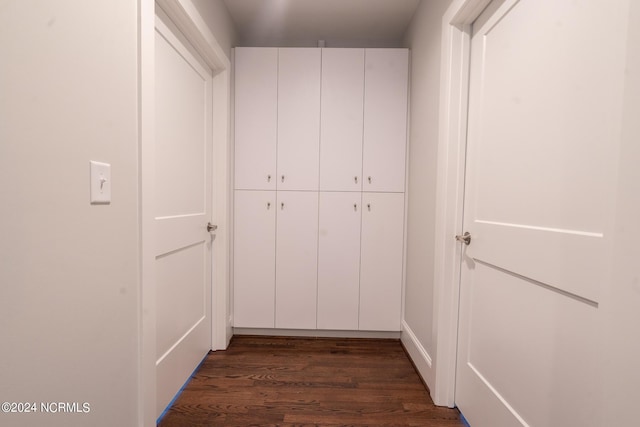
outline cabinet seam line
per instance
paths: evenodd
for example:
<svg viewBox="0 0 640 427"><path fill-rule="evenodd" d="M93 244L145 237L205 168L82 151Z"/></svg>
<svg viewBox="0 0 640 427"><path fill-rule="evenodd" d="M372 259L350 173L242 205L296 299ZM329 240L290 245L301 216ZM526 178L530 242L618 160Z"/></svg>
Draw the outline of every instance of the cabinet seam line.
<svg viewBox="0 0 640 427"><path fill-rule="evenodd" d="M277 296L278 292L277 279L277 263L278 253L277 249L278 241L277 237L278 233L278 212L277 205L279 200L277 192L278 183L278 151L279 129L279 75L280 77L279 68L279 59L280 49L276 49L276 148L275 165L276 169L274 174L275 180L275 188L274 195L276 196L274 210L275 208L274 217L275 222L274 233L274 240L275 244L274 251L274 296L273 305L274 309L273 324L275 329L277 326Z"/></svg>
<svg viewBox="0 0 640 427"><path fill-rule="evenodd" d="M319 265L320 243L319 239L320 235L320 179L321 175L320 166L322 132L322 87L323 65L323 55L324 49L320 48L320 61L319 90L319 111L318 134L318 172L317 176L318 180L317 189L317 216L316 239L317 246L316 247L316 307L315 326L318 330L319 295Z"/></svg>
<svg viewBox="0 0 640 427"><path fill-rule="evenodd" d="M363 49L363 64L362 71L363 75L362 110L362 125L361 148L361 187L360 191L361 207L360 236L359 272L358 295L358 330L360 330L361 301L362 293L362 240L363 224L365 216L364 209L364 200L365 182L366 182L364 166L365 148L365 130L366 108L366 89L367 75L366 71L367 49Z"/></svg>

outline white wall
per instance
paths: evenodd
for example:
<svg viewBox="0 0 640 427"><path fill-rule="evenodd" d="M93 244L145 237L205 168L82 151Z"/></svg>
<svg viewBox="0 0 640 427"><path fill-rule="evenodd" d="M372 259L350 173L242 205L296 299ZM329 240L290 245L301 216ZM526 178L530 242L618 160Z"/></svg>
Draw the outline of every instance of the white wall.
<svg viewBox="0 0 640 427"><path fill-rule="evenodd" d="M12 414L0 413L0 425L23 426L132 426L137 423L138 343L138 207L137 64L137 4L130 0L111 0L107 2L3 0L0 4L0 160L0 402L86 402L91 405L89 414ZM112 205L94 206L89 205L89 159L112 163Z"/></svg>
<svg viewBox="0 0 640 427"><path fill-rule="evenodd" d="M237 33L235 25L223 0L191 0L191 1L207 24L211 32L226 54L227 58L231 59L231 49L237 45Z"/></svg>
<svg viewBox="0 0 640 427"><path fill-rule="evenodd" d="M442 18L451 0L422 1L405 36L405 46L411 49L410 119L409 142L408 223L407 239L405 307L404 324L409 333L403 333L403 341L427 383L432 384L432 374L428 359L435 356L435 343L433 327L433 267L438 133Z"/></svg>

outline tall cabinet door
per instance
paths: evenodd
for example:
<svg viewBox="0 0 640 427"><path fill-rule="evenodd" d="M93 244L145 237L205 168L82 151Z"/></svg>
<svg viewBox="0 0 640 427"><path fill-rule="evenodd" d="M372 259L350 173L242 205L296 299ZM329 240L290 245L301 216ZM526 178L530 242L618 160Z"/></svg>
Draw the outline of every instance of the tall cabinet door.
<svg viewBox="0 0 640 427"><path fill-rule="evenodd" d="M320 106L321 49L313 48L280 48L278 64L278 116L277 167L278 171L277 190L318 190L319 170Z"/></svg>
<svg viewBox="0 0 640 427"><path fill-rule="evenodd" d="M235 194L234 255L234 325L238 327L273 328L275 316L275 258L276 218L276 196L275 191L251 191L237 190Z"/></svg>
<svg viewBox="0 0 640 427"><path fill-rule="evenodd" d="M364 134L363 163L363 191L404 192L406 152L407 106L408 74L408 49L365 49Z"/></svg>
<svg viewBox="0 0 640 427"><path fill-rule="evenodd" d="M276 257L276 320L275 324L277 328L300 329L316 329L317 274L318 220L318 192L277 191L277 234Z"/></svg>
<svg viewBox="0 0 640 427"><path fill-rule="evenodd" d="M364 90L364 49L322 49L322 95L321 118L320 185L320 191L360 191L362 187L363 104Z"/></svg>
<svg viewBox="0 0 640 427"><path fill-rule="evenodd" d="M344 330L358 330L358 320L360 259L361 201L361 192L320 192L318 263L318 302L317 329Z"/></svg>
<svg viewBox="0 0 640 427"><path fill-rule="evenodd" d="M276 190L276 156L277 118L278 48L235 48L235 189L251 189Z"/></svg>
<svg viewBox="0 0 640 427"><path fill-rule="evenodd" d="M359 330L389 331L400 331L402 286L404 236L403 238L404 220L404 193L363 193L363 198L361 254L360 297Z"/></svg>

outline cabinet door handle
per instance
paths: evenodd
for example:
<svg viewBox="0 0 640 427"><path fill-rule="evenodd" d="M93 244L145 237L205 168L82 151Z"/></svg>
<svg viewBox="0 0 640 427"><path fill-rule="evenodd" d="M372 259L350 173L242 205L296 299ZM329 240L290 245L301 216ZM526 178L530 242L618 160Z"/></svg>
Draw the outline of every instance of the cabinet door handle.
<svg viewBox="0 0 640 427"><path fill-rule="evenodd" d="M358 176L354 176L354 180L357 185L358 182Z"/></svg>
<svg viewBox="0 0 640 427"><path fill-rule="evenodd" d="M354 211L357 211L357 205L355 202L353 206L354 207Z"/></svg>
<svg viewBox="0 0 640 427"><path fill-rule="evenodd" d="M284 183L285 181L285 175L282 175L281 178L281 182Z"/></svg>
<svg viewBox="0 0 640 427"><path fill-rule="evenodd" d="M370 176L368 176L368 183L371 184L372 182L372 177Z"/></svg>
<svg viewBox="0 0 640 427"><path fill-rule="evenodd" d="M271 180L271 175L269 175L271 174L267 175L267 182L270 182Z"/></svg>
<svg viewBox="0 0 640 427"><path fill-rule="evenodd" d="M371 204L369 203L368 202L367 207L368 211L371 211Z"/></svg>
<svg viewBox="0 0 640 427"><path fill-rule="evenodd" d="M281 204L281 210L283 210L285 205L283 201Z"/></svg>
<svg viewBox="0 0 640 427"><path fill-rule="evenodd" d="M271 206L271 203L269 202L267 202L267 209L269 210Z"/></svg>

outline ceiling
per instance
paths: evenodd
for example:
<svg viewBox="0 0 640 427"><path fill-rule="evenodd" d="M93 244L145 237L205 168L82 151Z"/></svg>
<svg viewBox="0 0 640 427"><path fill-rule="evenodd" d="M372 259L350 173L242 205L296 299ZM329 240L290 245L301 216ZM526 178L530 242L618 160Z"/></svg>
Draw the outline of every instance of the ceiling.
<svg viewBox="0 0 640 427"><path fill-rule="evenodd" d="M238 46L318 46L318 40L324 40L327 47L399 47L420 0L224 0L238 30Z"/></svg>

